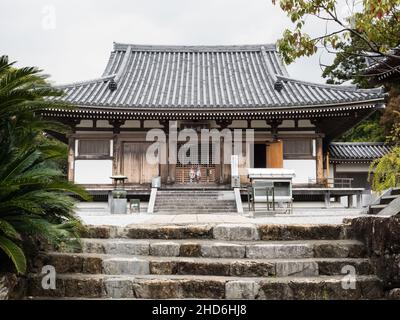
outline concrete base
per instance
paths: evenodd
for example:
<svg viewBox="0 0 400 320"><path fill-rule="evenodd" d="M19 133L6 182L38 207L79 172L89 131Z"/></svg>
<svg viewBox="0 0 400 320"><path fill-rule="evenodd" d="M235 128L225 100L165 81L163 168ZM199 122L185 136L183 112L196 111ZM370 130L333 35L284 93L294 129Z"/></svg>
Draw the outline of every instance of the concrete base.
<svg viewBox="0 0 400 320"><path fill-rule="evenodd" d="M111 206L110 210L111 214L127 214L127 199L125 198L121 198L123 199L112 199L111 202Z"/></svg>

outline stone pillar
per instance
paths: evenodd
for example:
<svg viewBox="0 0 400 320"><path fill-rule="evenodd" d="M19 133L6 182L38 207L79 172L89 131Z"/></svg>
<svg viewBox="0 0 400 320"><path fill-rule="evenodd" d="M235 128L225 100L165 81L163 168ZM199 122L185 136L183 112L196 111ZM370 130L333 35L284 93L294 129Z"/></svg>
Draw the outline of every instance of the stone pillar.
<svg viewBox="0 0 400 320"><path fill-rule="evenodd" d="M330 192L328 189L326 192L325 190L324 197L325 207L328 208L330 207Z"/></svg>
<svg viewBox="0 0 400 320"><path fill-rule="evenodd" d="M356 208L360 209L362 206L362 193L360 190L358 193L357 191L356 198Z"/></svg>
<svg viewBox="0 0 400 320"><path fill-rule="evenodd" d="M348 208L353 208L354 204L353 203L353 195L350 195L346 198L348 198Z"/></svg>

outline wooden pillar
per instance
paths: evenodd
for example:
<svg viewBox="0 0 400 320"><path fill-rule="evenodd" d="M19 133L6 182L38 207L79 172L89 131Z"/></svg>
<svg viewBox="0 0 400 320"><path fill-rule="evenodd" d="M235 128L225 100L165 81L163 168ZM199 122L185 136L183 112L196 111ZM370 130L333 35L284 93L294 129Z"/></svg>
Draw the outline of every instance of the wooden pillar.
<svg viewBox="0 0 400 320"><path fill-rule="evenodd" d="M68 181L73 182L74 182L74 172L75 148L75 138L70 136L69 138L68 136L68 170L67 175Z"/></svg>
<svg viewBox="0 0 400 320"><path fill-rule="evenodd" d="M268 169L269 168L283 168L283 145L282 140L276 140L278 141L270 142L266 149L267 154L266 159Z"/></svg>
<svg viewBox="0 0 400 320"><path fill-rule="evenodd" d="M114 134L113 137L112 149L113 163L113 175L117 175L121 174L122 167L121 158L122 160L120 149L121 151L121 143L119 139L119 135L118 134Z"/></svg>
<svg viewBox="0 0 400 320"><path fill-rule="evenodd" d="M222 179L222 163L221 161L223 153L223 147L220 142L219 149L219 159L216 159L217 163L215 165L215 182L219 183Z"/></svg>
<svg viewBox="0 0 400 320"><path fill-rule="evenodd" d="M316 177L317 183L323 183L324 179L323 160L323 142L321 137L317 137L319 138L316 138Z"/></svg>
<svg viewBox="0 0 400 320"><path fill-rule="evenodd" d="M330 157L329 150L326 155L326 178L329 179L330 175Z"/></svg>
<svg viewBox="0 0 400 320"><path fill-rule="evenodd" d="M177 128L173 122L171 125L172 132L168 126L168 143L166 146L168 150L168 156L167 160L168 164L168 176L167 178L171 184L176 182L176 174L177 152ZM167 125L170 125L170 121L174 121L173 120L169 120Z"/></svg>
<svg viewBox="0 0 400 320"><path fill-rule="evenodd" d="M161 154L159 156L159 162L160 160L159 169L159 174L161 178L162 183L168 183L172 180L169 176L169 169L168 158L169 156L168 151L169 153L168 147L169 135L170 134L166 133L166 140L165 142L161 142L162 144L159 149ZM165 158L164 160L161 153L165 153ZM162 161L166 160L166 162Z"/></svg>
<svg viewBox="0 0 400 320"><path fill-rule="evenodd" d="M228 167L227 169L225 162L224 164L224 140L220 138L220 156L219 163L220 163L218 172L219 170L218 180L217 182L222 184L225 183L225 179L227 172Z"/></svg>

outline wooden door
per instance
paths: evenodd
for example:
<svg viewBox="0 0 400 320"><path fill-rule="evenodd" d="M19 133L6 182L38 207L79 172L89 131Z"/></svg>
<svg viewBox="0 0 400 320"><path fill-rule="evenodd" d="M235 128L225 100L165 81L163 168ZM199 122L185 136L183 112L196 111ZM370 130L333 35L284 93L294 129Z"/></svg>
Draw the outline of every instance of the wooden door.
<svg viewBox="0 0 400 320"><path fill-rule="evenodd" d="M267 148L267 157L266 155L267 161L267 167L270 168L283 168L283 144L281 140L278 140L278 141L270 143Z"/></svg>
<svg viewBox="0 0 400 320"><path fill-rule="evenodd" d="M159 174L159 164L151 164L146 161L146 151L150 143L125 142L123 145L123 174L127 176L128 178L127 182L137 184L151 183L151 179Z"/></svg>

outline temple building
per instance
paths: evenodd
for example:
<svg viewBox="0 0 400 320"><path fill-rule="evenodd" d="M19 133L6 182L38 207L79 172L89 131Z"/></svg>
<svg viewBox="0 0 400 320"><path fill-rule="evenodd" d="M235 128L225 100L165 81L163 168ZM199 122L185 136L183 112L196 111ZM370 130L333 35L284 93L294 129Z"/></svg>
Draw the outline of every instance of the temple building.
<svg viewBox="0 0 400 320"><path fill-rule="evenodd" d="M162 186L183 186L191 183L190 172L193 164L177 163L157 164L146 161L145 153L151 142L146 141L146 133L153 128L159 128L169 132L171 120L179 131L186 128L203 129L254 129L254 151L251 162L255 168L285 168L295 170L294 187L313 184L324 185L332 173L332 163L329 157L329 144L335 139L377 110L384 107L384 96L381 89L359 89L355 86L317 84L291 78L280 58L274 45L210 46L152 46L115 43L104 71L99 78L60 86L66 93L60 100L73 104L77 108L46 111L43 115L48 118L56 119L70 125L73 130L65 138L69 146L68 167L68 179L89 188L105 188L111 184L110 175L127 175L127 187L133 190L148 190L153 177L161 176ZM230 163L221 163L208 156L209 162L199 164L202 186L229 186L231 177ZM219 155L225 154L222 144ZM241 181L246 182L246 176L241 176Z"/></svg>

